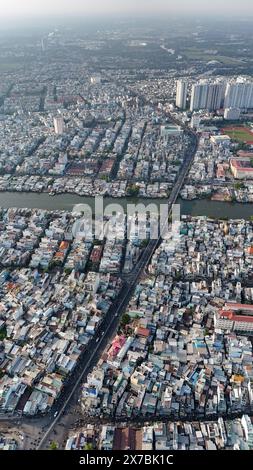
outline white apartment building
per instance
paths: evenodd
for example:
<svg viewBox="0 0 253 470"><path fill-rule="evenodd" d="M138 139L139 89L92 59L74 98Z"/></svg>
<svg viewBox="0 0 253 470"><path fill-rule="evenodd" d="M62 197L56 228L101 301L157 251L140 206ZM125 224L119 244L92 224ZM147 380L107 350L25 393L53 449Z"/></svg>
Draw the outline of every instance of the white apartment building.
<svg viewBox="0 0 253 470"><path fill-rule="evenodd" d="M190 109L191 111L203 109L206 109L207 99L209 86L207 82L201 82L203 83L198 83L194 85L193 85L192 89L191 98Z"/></svg>
<svg viewBox="0 0 253 470"><path fill-rule="evenodd" d="M187 81L183 80L178 80L177 82L176 101L176 106L180 109L186 109L187 95L187 88L188 84Z"/></svg>
<svg viewBox="0 0 253 470"><path fill-rule="evenodd" d="M242 78L239 78L236 80L228 83L226 87L225 95L224 108L235 108L247 110L253 108L253 82L246 80Z"/></svg>
<svg viewBox="0 0 253 470"><path fill-rule="evenodd" d="M64 120L62 116L59 116L54 118L54 125L55 133L58 135L60 135L64 133Z"/></svg>
<svg viewBox="0 0 253 470"><path fill-rule="evenodd" d="M223 104L225 93L225 86L223 82L215 82L211 83L206 80L202 80L194 85L192 89L190 109L192 111L196 110L205 109L209 111L214 111L221 108Z"/></svg>
<svg viewBox="0 0 253 470"><path fill-rule="evenodd" d="M224 119L227 120L239 120L241 112L242 111L238 108L225 108L224 113Z"/></svg>
<svg viewBox="0 0 253 470"><path fill-rule="evenodd" d="M253 305L248 305L228 303L225 307L217 312L214 317L214 321L215 329L222 330L233 331L241 333L253 334Z"/></svg>

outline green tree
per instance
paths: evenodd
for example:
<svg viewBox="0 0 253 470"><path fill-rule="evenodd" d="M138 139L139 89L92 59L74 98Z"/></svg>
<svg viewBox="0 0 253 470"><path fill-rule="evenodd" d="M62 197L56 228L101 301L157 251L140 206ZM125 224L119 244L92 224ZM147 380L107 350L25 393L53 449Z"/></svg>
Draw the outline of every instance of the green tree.
<svg viewBox="0 0 253 470"><path fill-rule="evenodd" d="M244 184L240 182L236 182L238 183L235 183L235 189L239 190L243 188L244 186ZM252 161L253 163L253 160Z"/></svg>
<svg viewBox="0 0 253 470"><path fill-rule="evenodd" d="M5 324L2 329L0 331L0 341L3 341L7 336L7 329Z"/></svg>
<svg viewBox="0 0 253 470"><path fill-rule="evenodd" d="M129 315L128 314L124 314L122 317L121 321L121 325L124 326L128 325L130 323L131 319Z"/></svg>
<svg viewBox="0 0 253 470"><path fill-rule="evenodd" d="M139 194L140 189L139 188L136 184L132 184L128 187L127 191L128 195L134 197L138 196Z"/></svg>
<svg viewBox="0 0 253 470"><path fill-rule="evenodd" d="M51 450L58 450L58 443L54 441L52 441L49 448Z"/></svg>
<svg viewBox="0 0 253 470"><path fill-rule="evenodd" d="M175 280L178 281L182 278L180 277L182 277L180 272L176 272L174 276Z"/></svg>
<svg viewBox="0 0 253 470"><path fill-rule="evenodd" d="M88 450L93 450L93 446L92 443L86 443L84 447L84 450L90 451Z"/></svg>
<svg viewBox="0 0 253 470"><path fill-rule="evenodd" d="M64 272L68 275L70 275L72 271L72 269L70 268L64 268Z"/></svg>

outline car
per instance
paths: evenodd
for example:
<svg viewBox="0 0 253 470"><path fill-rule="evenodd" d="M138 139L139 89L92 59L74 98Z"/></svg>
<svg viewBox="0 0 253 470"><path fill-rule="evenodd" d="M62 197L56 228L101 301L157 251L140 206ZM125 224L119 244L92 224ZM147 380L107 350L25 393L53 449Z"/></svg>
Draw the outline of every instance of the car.
<svg viewBox="0 0 253 470"><path fill-rule="evenodd" d="M102 337L105 333L105 331L102 331L101 335Z"/></svg>
<svg viewBox="0 0 253 470"><path fill-rule="evenodd" d="M98 337L95 342L98 343L98 342L100 338Z"/></svg>
<svg viewBox="0 0 253 470"><path fill-rule="evenodd" d="M57 410L54 414L54 418L56 418L58 414L58 412Z"/></svg>

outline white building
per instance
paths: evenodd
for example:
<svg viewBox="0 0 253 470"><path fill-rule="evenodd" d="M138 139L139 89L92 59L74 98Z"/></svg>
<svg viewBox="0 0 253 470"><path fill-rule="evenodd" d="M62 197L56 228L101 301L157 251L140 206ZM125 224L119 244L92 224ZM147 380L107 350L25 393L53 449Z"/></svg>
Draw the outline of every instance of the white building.
<svg viewBox="0 0 253 470"><path fill-rule="evenodd" d="M224 119L227 120L232 120L234 121L239 120L241 112L242 111L238 108L225 108L224 113Z"/></svg>
<svg viewBox="0 0 253 470"><path fill-rule="evenodd" d="M233 303L227 303L222 309L215 313L214 320L215 330L222 330L233 331L241 333L246 333L249 335L253 335L253 306Z"/></svg>
<svg viewBox="0 0 253 470"><path fill-rule="evenodd" d="M97 85L101 84L101 76L99 75L94 75L93 77L92 75L90 81L92 85Z"/></svg>
<svg viewBox="0 0 253 470"><path fill-rule="evenodd" d="M145 426L143 427L142 436L142 450L145 451L149 451L153 449L153 443L154 439L153 428L152 426Z"/></svg>
<svg viewBox="0 0 253 470"><path fill-rule="evenodd" d="M225 86L223 82L218 82L216 83L211 83L209 86L206 109L210 111L215 111L221 109L223 105L225 93Z"/></svg>
<svg viewBox="0 0 253 470"><path fill-rule="evenodd" d="M245 180L243 179L248 179L252 180L253 178L253 169L251 165L251 161L250 158L233 158L231 159L230 160L230 165L231 171L235 179L240 179Z"/></svg>
<svg viewBox="0 0 253 470"><path fill-rule="evenodd" d="M208 93L209 86L207 82L200 82L200 83L193 85L192 89L191 98L190 109L191 111L203 109L207 109L206 108Z"/></svg>
<svg viewBox="0 0 253 470"><path fill-rule="evenodd" d="M64 121L62 116L58 116L60 117L55 117L54 120L54 125L55 133L58 135L60 135L64 133Z"/></svg>
<svg viewBox="0 0 253 470"><path fill-rule="evenodd" d="M183 130L180 126L176 125L162 125L160 128L160 133L162 138L163 136L166 140L167 139L170 137L179 137L183 134Z"/></svg>
<svg viewBox="0 0 253 470"><path fill-rule="evenodd" d="M245 437L245 439L248 444L250 449L252 449L253 447L253 426L250 417L246 415L243 415L242 419L241 417L241 422Z"/></svg>
<svg viewBox="0 0 253 470"><path fill-rule="evenodd" d="M224 108L237 108L246 110L253 108L253 82L246 80L242 78L238 78L238 79L227 84L225 93L225 97Z"/></svg>
<svg viewBox="0 0 253 470"><path fill-rule="evenodd" d="M191 120L190 125L191 128L195 128L198 129L200 125L201 121L201 116L198 114L194 113L192 116Z"/></svg>
<svg viewBox="0 0 253 470"><path fill-rule="evenodd" d="M216 136L211 136L210 139L211 142L216 145L229 146L231 142L231 140L229 136L227 135L214 135Z"/></svg>
<svg viewBox="0 0 253 470"><path fill-rule="evenodd" d="M196 110L205 109L209 111L215 111L221 108L223 104L225 92L225 86L223 82L215 82L211 83L206 80L202 80L194 85L192 89L191 98L190 110L192 111Z"/></svg>
<svg viewBox="0 0 253 470"><path fill-rule="evenodd" d="M186 108L187 94L187 86L188 86L187 82L183 80L178 80L180 81L177 81L176 101L176 106L180 109L184 109Z"/></svg>

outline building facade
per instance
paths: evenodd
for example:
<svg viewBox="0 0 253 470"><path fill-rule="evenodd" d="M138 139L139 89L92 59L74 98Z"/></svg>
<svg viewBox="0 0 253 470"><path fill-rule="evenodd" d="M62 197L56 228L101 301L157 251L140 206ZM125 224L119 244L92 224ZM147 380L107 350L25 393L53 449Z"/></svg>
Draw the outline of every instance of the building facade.
<svg viewBox="0 0 253 470"><path fill-rule="evenodd" d="M188 86L187 82L183 80L178 80L180 81L177 81L176 104L176 106L180 109L186 109L187 99L187 86Z"/></svg>

